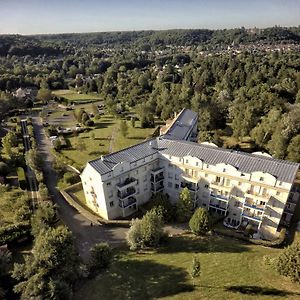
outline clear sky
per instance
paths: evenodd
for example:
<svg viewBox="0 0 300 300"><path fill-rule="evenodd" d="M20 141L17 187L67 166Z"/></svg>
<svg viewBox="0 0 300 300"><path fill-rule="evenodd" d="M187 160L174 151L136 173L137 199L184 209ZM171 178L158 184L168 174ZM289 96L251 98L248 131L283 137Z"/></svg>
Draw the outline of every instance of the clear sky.
<svg viewBox="0 0 300 300"><path fill-rule="evenodd" d="M266 27L275 25L288 26L300 26L300 0L106 0L0 0L0 33L15 33L24 34L47 33L104 31L135 30L183 28L232 28L244 26L249 27Z"/></svg>

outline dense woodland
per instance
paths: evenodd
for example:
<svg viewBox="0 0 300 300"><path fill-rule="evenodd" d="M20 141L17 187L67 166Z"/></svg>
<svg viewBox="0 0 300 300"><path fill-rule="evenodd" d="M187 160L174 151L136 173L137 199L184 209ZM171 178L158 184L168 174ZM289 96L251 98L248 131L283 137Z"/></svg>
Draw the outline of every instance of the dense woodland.
<svg viewBox="0 0 300 300"><path fill-rule="evenodd" d="M225 135L233 137L238 142L231 147L239 148L239 141L250 138L253 144L252 149L267 151L275 157L300 161L300 55L299 51L300 27L289 28L275 27L262 30L257 29L249 30L243 28L228 30L179 30L48 35L32 36L0 36L0 112L6 112L8 109L28 105L13 98L11 92L20 87L33 87L44 90L49 89L75 88L82 92L97 92L102 95L109 110L113 112L119 107L135 108L144 126L151 126L155 116L165 120L184 107L189 107L199 113L199 141L209 140L223 146L228 146L221 137Z"/></svg>

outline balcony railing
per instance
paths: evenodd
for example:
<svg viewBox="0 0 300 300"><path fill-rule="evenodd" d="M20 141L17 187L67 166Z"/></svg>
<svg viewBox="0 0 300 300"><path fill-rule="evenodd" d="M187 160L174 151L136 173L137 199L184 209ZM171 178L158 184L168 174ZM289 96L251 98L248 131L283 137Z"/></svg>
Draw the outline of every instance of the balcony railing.
<svg viewBox="0 0 300 300"><path fill-rule="evenodd" d="M258 210L260 211L264 211L264 205L257 205L254 203L245 202L244 205L245 207Z"/></svg>
<svg viewBox="0 0 300 300"><path fill-rule="evenodd" d="M137 184L137 179L133 178L132 176L131 178L127 178L123 183L117 184L117 189L120 191L125 190L125 189L135 185Z"/></svg>
<svg viewBox="0 0 300 300"><path fill-rule="evenodd" d="M255 192L251 190L247 190L246 193L250 195L256 196L257 197L266 198L270 197L270 194L269 193L265 193L261 194L257 192Z"/></svg>
<svg viewBox="0 0 300 300"><path fill-rule="evenodd" d="M151 174L156 175L164 171L164 168L162 167L158 167L158 168L151 170Z"/></svg>
<svg viewBox="0 0 300 300"><path fill-rule="evenodd" d="M154 192L158 192L163 190L164 189L164 185L162 183L158 184L153 184L152 182L151 187L151 191Z"/></svg>
<svg viewBox="0 0 300 300"><path fill-rule="evenodd" d="M118 191L118 197L121 199L125 199L136 194L136 189L134 187L131 187L127 188L127 190L120 192L122 191Z"/></svg>
<svg viewBox="0 0 300 300"><path fill-rule="evenodd" d="M223 195L218 195L217 193L217 195L212 192L211 191L210 196L213 198L219 200L228 202L229 201L228 197L227 197Z"/></svg>
<svg viewBox="0 0 300 300"><path fill-rule="evenodd" d="M199 186L195 183L193 183L181 182L181 188L183 188L187 187L190 191L195 192L199 190Z"/></svg>
<svg viewBox="0 0 300 300"><path fill-rule="evenodd" d="M260 222L262 221L262 216L259 216L255 214L247 213L243 212L242 215L242 216L251 220L257 221Z"/></svg>
<svg viewBox="0 0 300 300"><path fill-rule="evenodd" d="M123 208L127 208L137 203L137 202L136 198L132 197L130 197L126 202L123 200L119 200L119 207Z"/></svg>
<svg viewBox="0 0 300 300"><path fill-rule="evenodd" d="M161 174L154 176L155 175L151 175L151 182L158 182L162 180L164 180L164 176L163 173L159 173Z"/></svg>
<svg viewBox="0 0 300 300"><path fill-rule="evenodd" d="M218 209L225 211L228 209L225 207L223 207L218 204L216 204L210 203L209 206L210 207Z"/></svg>

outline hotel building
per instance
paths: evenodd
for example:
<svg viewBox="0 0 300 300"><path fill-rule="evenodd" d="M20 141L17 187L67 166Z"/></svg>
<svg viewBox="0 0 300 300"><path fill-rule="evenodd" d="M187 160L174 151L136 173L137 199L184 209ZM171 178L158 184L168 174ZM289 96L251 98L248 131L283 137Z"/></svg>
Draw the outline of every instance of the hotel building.
<svg viewBox="0 0 300 300"><path fill-rule="evenodd" d="M180 114L161 131L161 136L88 162L81 176L85 196L89 207L102 217L106 219L115 219L121 217L127 217L138 210L139 206L149 201L152 195L159 192L167 193L175 204L178 199L180 192L185 186L189 189L195 206L204 207L211 211L226 216L225 221L228 225L237 228L252 224L262 238L271 239L278 236L280 227L289 225L299 197L299 191L298 184L300 180L298 163L275 159L262 153L250 154L238 151L220 148L212 144L198 144L194 142L197 131L197 114L185 108Z"/></svg>

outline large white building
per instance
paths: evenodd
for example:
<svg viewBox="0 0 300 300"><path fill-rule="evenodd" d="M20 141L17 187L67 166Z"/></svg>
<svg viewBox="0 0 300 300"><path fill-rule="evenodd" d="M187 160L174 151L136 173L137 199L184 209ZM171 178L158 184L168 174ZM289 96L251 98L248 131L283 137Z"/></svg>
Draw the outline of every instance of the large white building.
<svg viewBox="0 0 300 300"><path fill-rule="evenodd" d="M197 128L197 115L191 111L184 109L161 136L114 153L103 156L98 159L88 162L81 176L85 196L89 207L105 219L115 219L121 217L127 217L137 210L140 205L149 201L153 193L162 192L167 193L172 201L176 202L182 188L186 187L190 190L195 206L204 207L210 210L226 216L226 222L234 227L244 227L250 223L254 226L262 237L271 239L277 236L281 226L289 224L299 197L299 191L297 185L299 181L299 164L287 161L275 159L261 154L250 154L237 151L219 148L213 145L195 143L190 141L194 139Z"/></svg>

